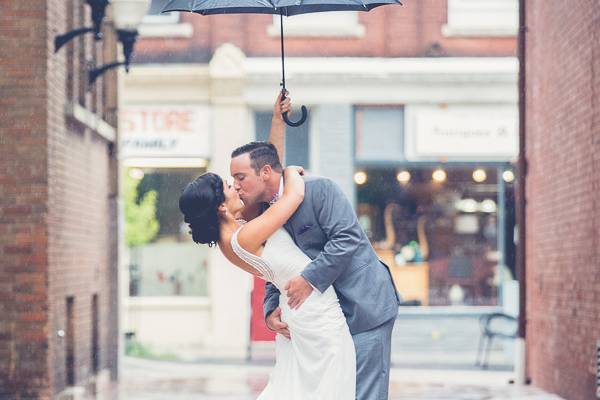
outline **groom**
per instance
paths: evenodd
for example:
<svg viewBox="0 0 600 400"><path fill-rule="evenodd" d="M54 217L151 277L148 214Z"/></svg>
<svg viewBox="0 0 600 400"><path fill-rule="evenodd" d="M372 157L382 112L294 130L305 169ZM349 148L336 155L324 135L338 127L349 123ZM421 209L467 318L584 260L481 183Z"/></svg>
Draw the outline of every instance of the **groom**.
<svg viewBox="0 0 600 400"><path fill-rule="evenodd" d="M314 289L322 293L332 284L337 294L355 344L357 363L356 395L358 400L387 400L388 396L391 338L392 329L397 313L399 298L388 269L377 257L367 237L359 225L353 208L339 187L329 179L317 177L305 177L305 195L303 203L284 226L295 242L312 261L306 267L301 275L289 281L286 287L290 308L299 308ZM232 151L230 168L235 188L246 205L252 207L264 203L274 203L283 192L282 168L275 146L267 142L252 142ZM264 304L264 312L267 326L272 330L289 338L289 332L285 323L281 321L281 311L279 307L279 292L274 285L267 283Z"/></svg>

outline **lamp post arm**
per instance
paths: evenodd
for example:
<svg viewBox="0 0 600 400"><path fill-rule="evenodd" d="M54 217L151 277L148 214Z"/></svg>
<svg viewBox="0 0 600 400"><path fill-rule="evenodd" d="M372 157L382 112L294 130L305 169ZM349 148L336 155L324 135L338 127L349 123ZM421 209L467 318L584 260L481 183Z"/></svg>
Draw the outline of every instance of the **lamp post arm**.
<svg viewBox="0 0 600 400"><path fill-rule="evenodd" d="M107 71L114 68L118 67L122 65L126 65L126 62L115 62L107 64L106 64L98 68L95 68L89 71L88 75L89 85L93 85L98 77L103 74Z"/></svg>
<svg viewBox="0 0 600 400"><path fill-rule="evenodd" d="M59 51L64 45L74 38L83 34L95 32L95 28L87 28L79 28L66 33L61 35L56 36L54 40L55 49L55 53Z"/></svg>
<svg viewBox="0 0 600 400"><path fill-rule="evenodd" d="M54 41L55 47L55 53L59 51L60 48L75 37L87 33L93 32L96 41L102 40L102 34L101 30L106 8L109 4L109 0L85 0L91 9L91 17L93 24L93 28L87 28L85 27L76 29L61 35L56 36Z"/></svg>

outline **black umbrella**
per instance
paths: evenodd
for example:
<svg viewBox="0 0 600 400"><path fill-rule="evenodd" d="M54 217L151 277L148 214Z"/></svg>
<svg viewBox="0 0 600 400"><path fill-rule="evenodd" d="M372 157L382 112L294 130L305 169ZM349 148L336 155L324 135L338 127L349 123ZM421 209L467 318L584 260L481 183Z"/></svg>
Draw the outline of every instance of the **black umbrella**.
<svg viewBox="0 0 600 400"><path fill-rule="evenodd" d="M388 4L401 4L399 0L380 0L376 1L362 0L170 0L161 12L168 12L177 11L198 13L203 15L245 13L276 14L280 15L281 26L282 90L285 94L284 36L283 31L283 16L290 16L307 13L331 11L369 11L376 7ZM307 115L307 110L304 104L301 108L302 116L299 121L293 122L288 119L287 113L282 114L285 121L289 126L299 126L305 122ZM286 98L282 94L282 99Z"/></svg>

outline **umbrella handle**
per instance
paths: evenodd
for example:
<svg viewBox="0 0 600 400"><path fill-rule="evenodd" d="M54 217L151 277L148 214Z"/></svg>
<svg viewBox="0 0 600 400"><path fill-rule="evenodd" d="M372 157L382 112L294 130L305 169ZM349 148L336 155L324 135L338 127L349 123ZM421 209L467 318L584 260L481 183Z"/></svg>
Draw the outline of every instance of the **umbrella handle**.
<svg viewBox="0 0 600 400"><path fill-rule="evenodd" d="M306 121L308 112L306 107L302 104L301 109L302 115L300 119L296 122L290 121L288 118L288 112L282 114L282 116L287 125L294 127L300 126L301 125Z"/></svg>
<svg viewBox="0 0 600 400"><path fill-rule="evenodd" d="M302 113L301 117L298 121L294 122L288 119L288 112L282 113L282 116L286 124L293 127L296 127L301 125L306 121L308 114L307 108L303 105L301 107L301 113ZM283 89L282 92L281 98L282 102L286 98L285 93L285 89Z"/></svg>

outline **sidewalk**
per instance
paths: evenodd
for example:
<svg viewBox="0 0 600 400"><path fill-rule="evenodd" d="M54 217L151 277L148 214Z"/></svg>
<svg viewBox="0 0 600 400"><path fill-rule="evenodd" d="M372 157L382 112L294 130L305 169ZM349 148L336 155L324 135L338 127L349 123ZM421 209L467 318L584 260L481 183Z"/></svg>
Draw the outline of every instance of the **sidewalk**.
<svg viewBox="0 0 600 400"><path fill-rule="evenodd" d="M183 363L155 361L124 357L117 400L254 400L266 383L272 365L240 363ZM390 400L520 400L561 400L558 396L547 394L532 387L516 387L507 383L512 376L510 372L498 371L411 369L395 368L391 371Z"/></svg>

